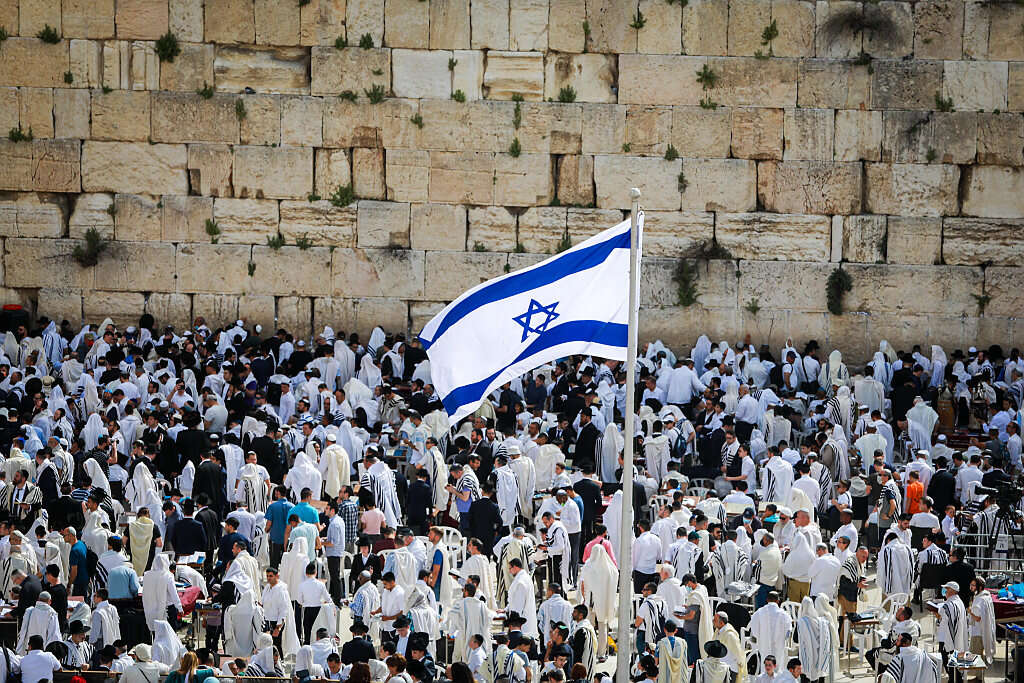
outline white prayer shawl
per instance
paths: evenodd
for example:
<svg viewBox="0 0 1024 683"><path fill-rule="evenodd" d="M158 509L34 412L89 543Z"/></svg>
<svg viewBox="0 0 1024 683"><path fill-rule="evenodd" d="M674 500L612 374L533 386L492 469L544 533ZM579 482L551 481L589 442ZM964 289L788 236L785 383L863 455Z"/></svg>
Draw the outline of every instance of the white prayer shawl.
<svg viewBox="0 0 1024 683"><path fill-rule="evenodd" d="M441 637L441 633L437 610L432 606L424 588L418 585L413 585L407 593L405 609L410 614L412 622L412 630L416 632L424 632L428 634L431 643Z"/></svg>
<svg viewBox="0 0 1024 683"><path fill-rule="evenodd" d="M481 553L469 555L459 571L462 582L468 581L469 576L475 575L481 578L477 589L476 597L483 595L489 608L494 609L496 605L495 601L497 592L495 569L493 561Z"/></svg>
<svg viewBox="0 0 1024 683"><path fill-rule="evenodd" d="M138 465L135 469L132 477L129 481L125 491L126 497L132 512L138 512L139 508L151 505L152 501L151 493L157 490L155 481L148 467L144 465ZM155 509L150 506L149 510L151 515L162 514L159 507Z"/></svg>
<svg viewBox="0 0 1024 683"><path fill-rule="evenodd" d="M282 641L283 650L288 653L296 651L300 645L295 625L293 606L286 583L280 582L274 587L266 586L262 594L264 618L266 617L266 612L271 611L276 614L283 614ZM379 608L379 595L371 583L365 584L373 589L372 594L377 595L375 603L366 602L367 615L371 610ZM262 632L262 625L258 631Z"/></svg>
<svg viewBox="0 0 1024 683"><path fill-rule="evenodd" d="M582 620L568 622L570 626L570 639L574 639L579 632L583 632L583 645L580 659L577 663L582 663L587 669L588 675L593 676L595 672L595 667L597 662L598 638L593 626L589 619L580 619ZM667 655L662 660L662 666L667 669L669 664ZM685 667L685 643L682 652L682 666ZM677 642L682 642L682 638L677 638Z"/></svg>
<svg viewBox="0 0 1024 683"><path fill-rule="evenodd" d="M496 477L497 501L503 525L510 527L514 525L516 517L520 512L520 494L517 479L514 472L506 465L493 470Z"/></svg>
<svg viewBox="0 0 1024 683"><path fill-rule="evenodd" d="M560 582L563 587L568 587L571 583L571 548L568 533L563 523L555 520L546 530L544 536L544 542L548 547L547 551L550 557L555 558L558 565Z"/></svg>
<svg viewBox="0 0 1024 683"><path fill-rule="evenodd" d="M706 658L705 644L712 639L712 635L714 631L712 619L712 610L708 596L706 587L702 585L698 585L695 589L691 591L687 597L686 605L697 605L700 609L698 629L698 640L700 644L700 655Z"/></svg>
<svg viewBox="0 0 1024 683"><path fill-rule="evenodd" d="M532 508L532 496L537 490L536 473L533 461L526 457L520 455L509 459L508 467L516 477L519 499L519 510L525 515L529 515Z"/></svg>
<svg viewBox="0 0 1024 683"><path fill-rule="evenodd" d="M44 647L55 641L60 641L61 635L56 612L45 602L39 601L32 607L28 608L23 616L20 635L18 640L17 653L23 655L27 652L28 639L33 635L39 635L43 637Z"/></svg>
<svg viewBox="0 0 1024 683"><path fill-rule="evenodd" d="M382 383L382 377L380 368L375 364L373 355L369 353L362 357L360 364L360 369L357 375L358 380L371 389L375 388Z"/></svg>
<svg viewBox="0 0 1024 683"><path fill-rule="evenodd" d="M883 411L885 402L884 395L884 386L875 378L862 378L855 381L854 388L854 396L859 405L867 405L869 409L869 413L875 410Z"/></svg>
<svg viewBox="0 0 1024 683"><path fill-rule="evenodd" d="M258 590L261 584L261 570L258 562L247 550L243 550L230 561L230 566L224 576L225 581L232 580L239 592L248 590L253 591ZM239 574L244 575L243 579Z"/></svg>
<svg viewBox="0 0 1024 683"><path fill-rule="evenodd" d="M923 430L929 437L929 441L928 446L930 446L930 436L938 419L938 413L929 405L921 399L917 398L913 407L906 414L907 418L921 426Z"/></svg>
<svg viewBox="0 0 1024 683"><path fill-rule="evenodd" d="M696 683L726 683L731 680L731 672L729 667L721 659L698 659L694 666L694 679Z"/></svg>
<svg viewBox="0 0 1024 683"><path fill-rule="evenodd" d="M85 425L82 430L81 436L85 441L85 450L88 451L97 448L99 437L106 434L101 417L98 413L93 412L89 417Z"/></svg>
<svg viewBox="0 0 1024 683"><path fill-rule="evenodd" d="M727 541L718 547L712 555L710 565L715 578L718 597L727 598L726 587L734 581L746 581L749 577L750 561L748 555L739 549L735 542Z"/></svg>
<svg viewBox="0 0 1024 683"><path fill-rule="evenodd" d="M109 482L100 465L94 458L90 458L85 461L85 468L86 472L90 477L92 481L92 487L103 489L108 495L111 495L111 490Z"/></svg>
<svg viewBox="0 0 1024 683"><path fill-rule="evenodd" d="M204 597L209 597L209 590L205 578L196 570L186 564L177 564L175 572L176 579L181 581L190 586L199 587Z"/></svg>
<svg viewBox="0 0 1024 683"><path fill-rule="evenodd" d="M838 350L833 350L830 354L825 364L821 366L818 379L819 385L829 395L832 391L832 387L837 385L842 386L846 384L849 379L849 372L847 367L842 361L842 353Z"/></svg>
<svg viewBox="0 0 1024 683"><path fill-rule="evenodd" d="M981 621L976 624L981 632L984 656L989 665L994 662L996 651L996 625L992 595L988 591L984 591L975 596L971 603L970 610L974 615L981 617Z"/></svg>
<svg viewBox="0 0 1024 683"><path fill-rule="evenodd" d="M803 581L807 579L809 569L815 557L815 548L816 544L813 540L813 535L807 527L795 531L792 540L790 550L783 563L782 568L783 574L787 577Z"/></svg>
<svg viewBox="0 0 1024 683"><path fill-rule="evenodd" d="M176 670L180 663L181 658L187 650L174 630L166 620L157 620L153 628L154 632L152 655L153 660L172 670Z"/></svg>
<svg viewBox="0 0 1024 683"><path fill-rule="evenodd" d="M355 354L343 339L339 339L334 342L334 354L335 358L338 362L338 374L339 378L337 386L344 386L355 375Z"/></svg>
<svg viewBox="0 0 1024 683"><path fill-rule="evenodd" d="M434 509L444 511L448 506L449 494L446 488L448 481L448 470L445 464L443 455L437 447L433 447L427 453L425 458L421 461L428 474L432 491L432 505Z"/></svg>
<svg viewBox="0 0 1024 683"><path fill-rule="evenodd" d="M545 646L550 637L550 627L557 622L567 625L571 622L572 614L572 605L561 595L557 594L542 602L538 611L538 624L540 631L541 646Z"/></svg>
<svg viewBox="0 0 1024 683"><path fill-rule="evenodd" d="M149 558L150 551L152 547L153 531L156 525L151 517L138 517L129 523L128 531L131 553L131 564L137 575L141 577L145 573ZM146 468L141 466L137 470Z"/></svg>
<svg viewBox="0 0 1024 683"><path fill-rule="evenodd" d="M673 576L660 582L658 586L657 594L665 601L667 614L672 614L675 609L683 605L685 600L686 590L682 585L680 579Z"/></svg>
<svg viewBox="0 0 1024 683"><path fill-rule="evenodd" d="M296 456L293 466L285 477L284 485L288 486L295 500L300 500L301 489L308 488L313 493L314 499L318 499L322 491L322 477L319 471L305 452L301 452Z"/></svg>
<svg viewBox="0 0 1024 683"><path fill-rule="evenodd" d="M965 607L959 595L954 594L939 607L939 621L935 639L939 644L944 645L947 652L955 650L963 651L968 649L970 640L968 620Z"/></svg>
<svg viewBox="0 0 1024 683"><path fill-rule="evenodd" d="M91 631L89 637L90 641L101 646L110 645L122 638L119 626L120 616L116 608L107 601L103 601L92 611L90 623Z"/></svg>
<svg viewBox="0 0 1024 683"><path fill-rule="evenodd" d="M160 553L155 556L152 568L143 575L142 584L142 600L148 626L152 631L157 631L160 620L167 620L167 606L174 605L180 613L183 609L177 592L173 575L169 572L169 560L167 555Z"/></svg>
<svg viewBox="0 0 1024 683"><path fill-rule="evenodd" d="M81 538L88 548L92 550L98 556L103 554L106 550L107 544L107 540L111 534L110 530L104 527L106 520L106 516L102 509L98 509L88 513L86 524L82 532Z"/></svg>
<svg viewBox="0 0 1024 683"><path fill-rule="evenodd" d="M446 625L449 636L455 639L454 655L457 661L467 661L471 649L469 639L474 635L480 634L486 638L490 631L494 615L485 602L479 599L478 594L473 597L463 597L456 601L448 614Z"/></svg>
<svg viewBox="0 0 1024 683"><path fill-rule="evenodd" d="M873 368L873 377L878 381L882 383L887 391L891 390L891 385L893 374L892 367L890 363L886 358L885 354L879 351L874 354L873 359L868 365Z"/></svg>
<svg viewBox="0 0 1024 683"><path fill-rule="evenodd" d="M620 535L621 531L621 521L622 491L620 487L612 496L603 516L604 523L608 532L608 538L611 544L616 557L621 557Z"/></svg>
<svg viewBox="0 0 1024 683"><path fill-rule="evenodd" d="M765 501L778 504L784 504L788 502L793 482L794 475L792 466L779 456L774 456L768 460L763 471L762 496Z"/></svg>
<svg viewBox="0 0 1024 683"><path fill-rule="evenodd" d="M408 547L399 548L392 554L395 562L394 571L398 585L405 587L414 585L418 578L419 564L417 560Z"/></svg>
<svg viewBox="0 0 1024 683"><path fill-rule="evenodd" d="M787 645L789 637L793 629L793 621L789 614L776 603L770 602L753 612L749 626L750 632L755 639L755 650L759 653L762 663L767 655L772 655L776 658L776 662L787 662Z"/></svg>
<svg viewBox="0 0 1024 683"><path fill-rule="evenodd" d="M397 528L401 514L401 508L399 502L393 473L387 465L379 460L367 470L367 474L372 478L372 484L376 502L378 506L384 514L389 527Z"/></svg>
<svg viewBox="0 0 1024 683"><path fill-rule="evenodd" d="M615 472L618 467L618 456L624 448L624 438L616 424L609 422L604 433L599 451L600 461L598 468L599 475L603 483L612 483L616 481Z"/></svg>
<svg viewBox="0 0 1024 683"><path fill-rule="evenodd" d="M283 554L280 563L280 579L289 587L289 592L297 596L299 587L305 577L305 568L309 562L307 547L307 540L303 537L298 536L290 538L291 548Z"/></svg>
<svg viewBox="0 0 1024 683"><path fill-rule="evenodd" d="M906 646L899 649L899 651L889 664L887 670L882 674L881 683L940 683L942 679L942 670L941 657L936 654L930 654L915 646Z"/></svg>
<svg viewBox="0 0 1024 683"><path fill-rule="evenodd" d="M347 486L350 482L351 470L349 456L345 449L336 443L328 446L322 453L319 467L325 486L325 491L332 499L337 497L343 486Z"/></svg>
<svg viewBox="0 0 1024 683"><path fill-rule="evenodd" d="M176 479L176 484L179 489L185 496L190 497L192 492L196 471L195 464L190 460L184 464L181 474Z"/></svg>
<svg viewBox="0 0 1024 683"><path fill-rule="evenodd" d="M239 473L245 462L245 455L240 446L234 444L226 443L219 447L224 456L226 477L226 483L227 491L234 491L238 483Z"/></svg>
<svg viewBox="0 0 1024 683"><path fill-rule="evenodd" d="M746 659L746 653L742 646L738 633L732 625L727 623L722 628L718 629L714 632L714 638L720 641L727 649L732 658L736 663L738 670L736 679L737 683L742 683L746 680L747 669L745 665Z"/></svg>
<svg viewBox="0 0 1024 683"><path fill-rule="evenodd" d="M932 355L931 359L932 363L931 374L930 387L941 387L944 382L945 370L948 361L945 353L941 346L937 345L932 345Z"/></svg>
<svg viewBox="0 0 1024 683"><path fill-rule="evenodd" d="M239 503L244 503L249 511L255 514L260 513L265 513L268 506L266 482L258 465L247 462L240 470L238 482L234 497L235 501Z"/></svg>
<svg viewBox="0 0 1024 683"><path fill-rule="evenodd" d="M813 681L825 676L827 681L833 681L838 671L836 662L839 643L833 640L831 625L827 617L818 616L811 597L804 597L800 607L797 628L799 640L799 655L805 675Z"/></svg>
<svg viewBox="0 0 1024 683"><path fill-rule="evenodd" d="M523 634L535 637L539 636L537 619L536 602L534 597L532 577L528 571L523 569L514 578L509 589L509 597L506 612L516 612L527 621L522 628Z"/></svg>
<svg viewBox="0 0 1024 683"><path fill-rule="evenodd" d="M263 608L256 604L255 591L250 590L241 594L237 602L225 610L225 652L234 657L245 657L254 650L254 636L263 632L264 620Z"/></svg>
<svg viewBox="0 0 1024 683"><path fill-rule="evenodd" d="M692 350L690 355L694 362L695 370L699 373L703 374L712 347L709 338L705 335L701 335L696 342Z"/></svg>
<svg viewBox="0 0 1024 683"><path fill-rule="evenodd" d="M439 601L445 612L450 608L454 594L454 582L451 574L452 570L449 552L443 541L427 547L427 555L428 563L427 570L430 571L430 564L437 550L441 552L442 562L439 572L438 580L440 581L439 593L440 597Z"/></svg>
<svg viewBox="0 0 1024 683"><path fill-rule="evenodd" d="M896 593L913 593L913 587L915 560L914 551L897 536L896 539L886 544L879 553L877 567L878 583L884 595L890 595Z"/></svg>

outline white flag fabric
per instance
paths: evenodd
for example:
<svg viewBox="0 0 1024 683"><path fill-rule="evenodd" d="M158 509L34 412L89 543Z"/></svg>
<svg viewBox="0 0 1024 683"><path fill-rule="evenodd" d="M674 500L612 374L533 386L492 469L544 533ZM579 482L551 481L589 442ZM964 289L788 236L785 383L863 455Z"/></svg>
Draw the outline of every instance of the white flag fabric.
<svg viewBox="0 0 1024 683"><path fill-rule="evenodd" d="M473 412L488 394L507 382L547 362L576 353L620 360L626 360L628 329L630 225L629 219L567 250L533 266L477 285L447 306L426 325L420 335L430 361L433 384L453 423ZM643 212L637 216L639 231L642 235Z"/></svg>

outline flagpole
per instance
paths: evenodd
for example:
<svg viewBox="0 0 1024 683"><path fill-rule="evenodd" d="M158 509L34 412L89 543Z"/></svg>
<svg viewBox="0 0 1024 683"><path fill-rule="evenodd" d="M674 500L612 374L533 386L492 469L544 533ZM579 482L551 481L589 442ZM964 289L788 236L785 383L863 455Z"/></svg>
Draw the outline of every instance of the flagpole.
<svg viewBox="0 0 1024 683"><path fill-rule="evenodd" d="M633 647L630 637L630 628L633 620L632 611L632 586L631 555L633 520L633 461L635 394L635 377L637 338L638 296L638 249L639 245L638 218L640 190L634 187L630 190L631 212L629 278L629 299L626 372L626 404L624 420L623 487L622 494L620 542L618 562L619 568L619 599L616 682L625 683L629 682L630 658Z"/></svg>

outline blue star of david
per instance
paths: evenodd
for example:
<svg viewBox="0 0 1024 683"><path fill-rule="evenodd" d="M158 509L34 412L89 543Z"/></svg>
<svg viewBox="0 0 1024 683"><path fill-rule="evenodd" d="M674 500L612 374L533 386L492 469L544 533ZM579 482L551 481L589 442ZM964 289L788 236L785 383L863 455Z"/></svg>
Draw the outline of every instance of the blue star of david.
<svg viewBox="0 0 1024 683"><path fill-rule="evenodd" d="M530 299L528 310L522 314L513 318L516 323L523 327L523 333L521 341L525 342L529 333L533 333L540 334L544 332L552 321L560 315L554 311L559 302L555 302L546 306L542 305L534 299ZM539 324L533 325L532 320L534 315L544 316L544 320Z"/></svg>

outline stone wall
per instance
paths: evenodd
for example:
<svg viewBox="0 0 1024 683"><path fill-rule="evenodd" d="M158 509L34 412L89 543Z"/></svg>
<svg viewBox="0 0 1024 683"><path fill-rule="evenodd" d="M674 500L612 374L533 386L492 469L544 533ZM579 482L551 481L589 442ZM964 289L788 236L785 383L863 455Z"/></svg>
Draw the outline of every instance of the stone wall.
<svg viewBox="0 0 1024 683"><path fill-rule="evenodd" d="M700 330L732 341L747 333L772 343L813 338L863 359L882 337L899 347L911 344L1021 343L1021 266L1024 230L1024 6L1010 1L566 0L0 0L0 132L19 128L31 141L0 140L0 227L3 298L58 319L134 321L143 309L180 326L197 314L216 324L241 317L306 333L325 324L366 334L373 324L414 332L449 299L482 280L521 267L622 219L631 185L643 189L647 220L641 335L690 342ZM696 263L698 303L681 308L674 277L679 259L711 254ZM825 280L839 266L853 277L843 316L827 313ZM99 234L107 247L94 266L81 267L73 255L88 234ZM161 61L157 40L170 32L180 47L173 61ZM350 189L356 200L345 207L332 204Z"/></svg>

